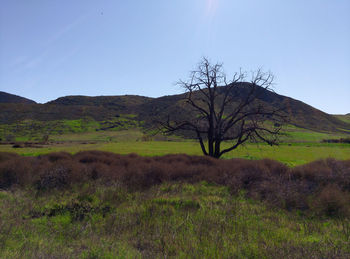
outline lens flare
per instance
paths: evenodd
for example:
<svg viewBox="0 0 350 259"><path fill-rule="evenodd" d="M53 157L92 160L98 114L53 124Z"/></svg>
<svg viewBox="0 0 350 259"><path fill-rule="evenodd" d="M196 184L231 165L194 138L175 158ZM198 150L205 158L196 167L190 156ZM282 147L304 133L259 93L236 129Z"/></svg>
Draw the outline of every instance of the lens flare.
<svg viewBox="0 0 350 259"><path fill-rule="evenodd" d="M218 1L220 0L207 0L206 3L206 10L208 15L214 15L215 12L218 6Z"/></svg>

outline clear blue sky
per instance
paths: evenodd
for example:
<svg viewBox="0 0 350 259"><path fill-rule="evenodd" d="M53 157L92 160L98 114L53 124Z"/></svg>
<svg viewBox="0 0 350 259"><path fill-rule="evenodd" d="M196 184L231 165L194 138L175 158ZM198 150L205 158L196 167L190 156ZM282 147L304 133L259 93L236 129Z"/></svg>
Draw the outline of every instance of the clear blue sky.
<svg viewBox="0 0 350 259"><path fill-rule="evenodd" d="M261 67L274 73L276 77L275 92L301 100L326 112L341 114L350 113L350 0L169 0L73 0L1 0L0 13L0 90L23 96L42 103L66 95L116 95L133 94L156 97L182 92L173 82L186 77L203 55L214 61L223 62L228 76L240 68L250 71Z"/></svg>

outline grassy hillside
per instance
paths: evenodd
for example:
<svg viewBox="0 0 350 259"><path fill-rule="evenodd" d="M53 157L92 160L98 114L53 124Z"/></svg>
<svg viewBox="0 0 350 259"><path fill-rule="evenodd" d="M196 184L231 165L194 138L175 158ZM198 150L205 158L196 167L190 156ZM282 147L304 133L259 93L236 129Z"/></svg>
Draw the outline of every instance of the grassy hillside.
<svg viewBox="0 0 350 259"><path fill-rule="evenodd" d="M350 123L350 112L349 114L343 115L334 115L335 117L347 123Z"/></svg>
<svg viewBox="0 0 350 259"><path fill-rule="evenodd" d="M350 123L345 122L333 116L316 109L300 101L268 91L260 87L257 92L257 101L266 107L272 107L275 109L283 109L288 118L289 123L297 127L319 132L337 132L350 133ZM146 122L151 122L154 120L160 120L165 121L169 114L172 119L180 120L191 115L187 106L183 102L184 95L173 95L153 99L141 105L140 113ZM238 87L237 93L238 91L237 99L239 100L246 96L248 90L244 84Z"/></svg>
<svg viewBox="0 0 350 259"><path fill-rule="evenodd" d="M126 95L122 96L99 96L95 97L81 96L70 96L62 97L52 101L51 101L46 104L63 105L67 105L72 106L70 105L93 106L103 106L107 107L114 106L120 109L127 107L136 107L152 99L152 98L140 96L132 95Z"/></svg>
<svg viewBox="0 0 350 259"><path fill-rule="evenodd" d="M101 121L112 120L122 114L134 114L137 121L143 122L146 128L154 126L154 121L163 121L170 115L171 119L176 119L180 120L186 118L191 115L189 108L183 101L184 95L179 95L165 96L157 98L150 98L146 97L129 95L121 96L101 96L97 97L75 96L62 97L50 102L46 104L16 104L0 103L0 124L16 124L26 121L38 121L42 122L66 120L79 120L87 118L97 121ZM302 102L263 89L259 89L258 94L258 101L265 106L277 108L285 110L291 124L297 127L319 132L337 132L350 133L350 123L346 121L318 110ZM238 87L238 99L242 98L246 94L247 88L244 84Z"/></svg>
<svg viewBox="0 0 350 259"><path fill-rule="evenodd" d="M122 114L110 119L102 120L95 120L89 117L73 120L50 120L46 121L32 120L26 120L10 124L0 124L0 139L3 141L40 141L45 135L54 136L63 136L70 134L74 134L74 132L79 139L81 133L88 133L88 132L97 134L101 132L107 131L111 132L129 129L138 128L142 127L142 122L135 119L135 116L131 114Z"/></svg>
<svg viewBox="0 0 350 259"><path fill-rule="evenodd" d="M113 118L121 113L128 113L122 111L116 111L112 109L108 109L102 106L84 106L78 105L74 106L66 105L42 104L0 104L0 124L10 124L19 123L26 120L42 121L47 122L47 121L68 120L76 120L86 118L91 118L95 120L105 120Z"/></svg>

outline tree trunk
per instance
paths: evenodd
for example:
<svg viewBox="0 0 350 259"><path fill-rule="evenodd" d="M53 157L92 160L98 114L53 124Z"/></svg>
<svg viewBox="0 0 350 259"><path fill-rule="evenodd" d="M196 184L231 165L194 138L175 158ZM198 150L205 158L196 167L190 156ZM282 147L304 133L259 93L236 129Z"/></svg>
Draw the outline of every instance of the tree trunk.
<svg viewBox="0 0 350 259"><path fill-rule="evenodd" d="M214 157L216 158L220 158L220 150L221 140L217 139L215 142L215 148Z"/></svg>

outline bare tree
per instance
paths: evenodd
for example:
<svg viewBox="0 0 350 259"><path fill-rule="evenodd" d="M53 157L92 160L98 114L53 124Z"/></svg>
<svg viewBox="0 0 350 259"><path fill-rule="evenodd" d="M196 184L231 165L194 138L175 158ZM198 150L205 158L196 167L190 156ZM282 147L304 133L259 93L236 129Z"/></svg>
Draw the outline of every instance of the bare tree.
<svg viewBox="0 0 350 259"><path fill-rule="evenodd" d="M278 138L284 119L281 110L276 108L261 101L259 97L267 93L271 93L271 88L274 78L271 73L265 73L260 70L252 73L250 80L247 80L247 74L241 71L233 75L232 79L228 80L223 70L222 64L212 64L205 58L203 58L196 69L191 73L188 81L179 80L178 84L186 91L185 102L191 110L190 115L186 120L177 121L168 119L162 126L166 133L171 133L177 131L189 131L194 133L200 144L203 154L213 157L218 158L248 141L263 142L273 145L278 144ZM230 143L223 148L222 142Z"/></svg>

